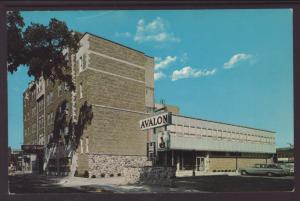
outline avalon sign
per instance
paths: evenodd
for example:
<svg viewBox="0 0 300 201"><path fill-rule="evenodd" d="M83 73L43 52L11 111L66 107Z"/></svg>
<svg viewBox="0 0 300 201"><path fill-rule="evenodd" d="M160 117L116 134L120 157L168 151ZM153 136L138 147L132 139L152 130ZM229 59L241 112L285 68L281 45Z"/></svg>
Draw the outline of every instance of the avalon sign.
<svg viewBox="0 0 300 201"><path fill-rule="evenodd" d="M171 117L170 113L165 113L161 114L144 119L139 122L141 130L145 130L158 127L164 126L170 124L171 124Z"/></svg>

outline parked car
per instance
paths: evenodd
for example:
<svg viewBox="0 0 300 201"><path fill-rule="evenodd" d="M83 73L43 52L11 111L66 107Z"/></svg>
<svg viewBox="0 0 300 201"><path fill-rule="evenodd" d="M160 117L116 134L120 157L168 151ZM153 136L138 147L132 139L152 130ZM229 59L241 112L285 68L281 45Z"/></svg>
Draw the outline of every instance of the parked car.
<svg viewBox="0 0 300 201"><path fill-rule="evenodd" d="M242 175L252 174L253 175L263 175L272 176L276 175L281 176L286 175L286 171L281 167L279 165L273 164L256 164L252 167L246 168L240 168L239 171Z"/></svg>
<svg viewBox="0 0 300 201"><path fill-rule="evenodd" d="M279 163L281 164L277 164L282 168L283 168L287 175L294 175L294 163Z"/></svg>

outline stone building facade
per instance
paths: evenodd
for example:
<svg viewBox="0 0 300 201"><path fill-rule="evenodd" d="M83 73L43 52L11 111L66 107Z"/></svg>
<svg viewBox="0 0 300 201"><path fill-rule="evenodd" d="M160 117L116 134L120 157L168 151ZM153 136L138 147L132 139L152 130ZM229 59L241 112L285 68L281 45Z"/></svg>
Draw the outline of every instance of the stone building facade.
<svg viewBox="0 0 300 201"><path fill-rule="evenodd" d="M146 146L149 133L139 130L138 121L153 111L154 105L154 59L141 52L86 32L80 40L81 47L75 54L69 55L69 63L73 81L76 87L76 91L70 92L64 83L55 82L55 84L41 78L38 82L30 83L28 88L24 93L24 144L33 145L37 144L45 146L44 169L47 174L64 175L69 174L106 176L122 174L122 168L143 166L152 164L146 159ZM74 128L68 126L78 124L81 108L86 102L92 109L92 116L91 123L84 126L77 144L71 143L74 136ZM65 124L62 128L60 121L60 114L64 119ZM60 125L59 132L55 128L55 124ZM60 135L55 139L57 131Z"/></svg>

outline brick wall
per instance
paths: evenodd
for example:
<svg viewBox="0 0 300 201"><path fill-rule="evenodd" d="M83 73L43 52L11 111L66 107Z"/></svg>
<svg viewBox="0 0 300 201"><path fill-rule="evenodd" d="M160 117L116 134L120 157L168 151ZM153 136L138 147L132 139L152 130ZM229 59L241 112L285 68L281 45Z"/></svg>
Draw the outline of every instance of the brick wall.
<svg viewBox="0 0 300 201"><path fill-rule="evenodd" d="M136 51L132 49L125 47L104 39L93 36L89 36L89 46L90 50L94 51L110 56L120 59L128 61L138 65L144 66L144 65L146 61L145 55L141 52Z"/></svg>
<svg viewBox="0 0 300 201"><path fill-rule="evenodd" d="M251 167L256 164L259 164L272 163L272 159L254 158L237 158L237 161L236 158L209 158L209 171L218 170L235 170L237 164L237 168Z"/></svg>
<svg viewBox="0 0 300 201"><path fill-rule="evenodd" d="M236 159L234 158L209 158L209 169L210 171L217 170L235 170L236 168Z"/></svg>
<svg viewBox="0 0 300 201"><path fill-rule="evenodd" d="M86 101L93 106L93 118L92 123L84 132L82 139L89 138L89 153L119 155L137 155L146 156L146 148L147 136L146 132L140 130L138 124L139 120L145 117L146 109L146 97L145 68L153 68L154 63L153 58L148 57L143 53L95 36L87 34L84 38L85 44L83 49L79 51L80 55L86 55L84 62L85 68L82 72L78 73L78 61L76 64L76 71L77 75L76 82L78 90L80 82L82 85L83 98L79 99L79 94L77 89L77 112L81 105Z"/></svg>
<svg viewBox="0 0 300 201"><path fill-rule="evenodd" d="M146 144L147 140L146 132L139 129L138 123L139 119L143 118L143 115L139 114L122 111L114 110L93 106L94 117L92 124L89 129L87 133L90 137L90 153L103 153L107 154L128 155L146 155Z"/></svg>

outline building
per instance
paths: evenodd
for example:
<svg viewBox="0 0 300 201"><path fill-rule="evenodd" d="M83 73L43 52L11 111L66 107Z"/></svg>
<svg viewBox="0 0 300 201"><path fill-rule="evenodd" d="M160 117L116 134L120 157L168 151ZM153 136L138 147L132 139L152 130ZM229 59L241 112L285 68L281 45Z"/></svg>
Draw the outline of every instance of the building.
<svg viewBox="0 0 300 201"><path fill-rule="evenodd" d="M10 172L15 171L22 171L22 168L23 164L22 166L23 157L22 157L23 155L22 150L10 149L12 151L9 154L9 168Z"/></svg>
<svg viewBox="0 0 300 201"><path fill-rule="evenodd" d="M70 73L77 89L73 92L69 92L67 84L60 82L52 82L42 78L37 82L30 83L24 94L24 145L44 145L43 164L43 169L46 174L57 175L104 175L121 174L124 166L136 166L148 164L146 153L146 146L148 133L139 129L138 121L153 111L154 105L154 59L141 52L86 32L80 40L81 47L76 54L69 54ZM86 120L85 110L90 110L90 120Z"/></svg>
<svg viewBox="0 0 300 201"><path fill-rule="evenodd" d="M140 127L143 130L154 130L152 138L148 144L148 155L157 166L177 166L176 176L185 176L194 174L199 175L206 172L234 172L243 167L248 167L258 163L273 163L273 156L276 152L275 143L275 132L242 126L223 123L183 116L168 112L160 111L160 113L141 120Z"/></svg>
<svg viewBox="0 0 300 201"><path fill-rule="evenodd" d="M272 158L275 153L275 132L182 116L181 117L179 107L162 104L154 104L154 59L141 52L86 32L80 40L81 48L73 54L67 52L71 69L65 72L72 75L72 79L76 87L75 91L70 92L66 84L58 81L54 83L41 77L39 81L30 83L23 96L24 104L24 143L23 150L30 158L31 171L52 175L74 175L90 177L98 177L121 176L129 167L160 166L172 166L177 168L177 176L184 175L200 174L204 172L231 172L243 167L251 166L256 163L272 163Z"/></svg>
<svg viewBox="0 0 300 201"><path fill-rule="evenodd" d="M292 146L288 147L286 147L278 148L276 150L276 162L281 163L294 163L294 147Z"/></svg>

